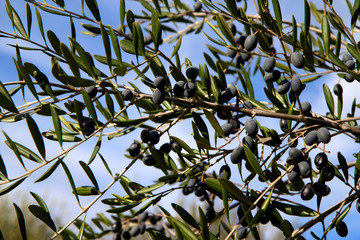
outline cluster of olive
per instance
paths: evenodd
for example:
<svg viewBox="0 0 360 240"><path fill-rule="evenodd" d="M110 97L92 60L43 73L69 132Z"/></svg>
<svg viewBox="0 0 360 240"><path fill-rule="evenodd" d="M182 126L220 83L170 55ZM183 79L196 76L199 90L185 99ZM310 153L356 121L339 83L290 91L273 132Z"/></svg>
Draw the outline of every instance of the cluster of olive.
<svg viewBox="0 0 360 240"><path fill-rule="evenodd" d="M166 230L174 228L168 221L164 221L162 215L156 214L150 214L146 211L137 217L137 222L135 217L130 222L125 219L126 225L126 229L123 229L123 224L121 219L119 219L112 225L111 231L114 233L113 238L115 240L120 240L122 239L127 240L144 234L146 229L152 229L161 233L165 233Z"/></svg>

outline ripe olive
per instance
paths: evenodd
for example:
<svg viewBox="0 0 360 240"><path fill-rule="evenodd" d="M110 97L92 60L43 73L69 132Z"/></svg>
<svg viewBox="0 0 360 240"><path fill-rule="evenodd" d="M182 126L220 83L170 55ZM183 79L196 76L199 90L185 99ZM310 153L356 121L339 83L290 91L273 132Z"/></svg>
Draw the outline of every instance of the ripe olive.
<svg viewBox="0 0 360 240"><path fill-rule="evenodd" d="M289 151L289 158L294 161L299 162L301 162L303 159L304 158L302 153L301 150L298 149L293 147L293 149L292 147Z"/></svg>
<svg viewBox="0 0 360 240"><path fill-rule="evenodd" d="M129 153L131 157L133 157L137 156L140 152L140 144L137 142L135 142L131 144L129 148Z"/></svg>
<svg viewBox="0 0 360 240"><path fill-rule="evenodd" d="M133 98L133 94L132 91L128 90L130 89L125 89L125 90L121 92L123 93L121 93L123 98L125 101L129 101Z"/></svg>
<svg viewBox="0 0 360 240"><path fill-rule="evenodd" d="M132 228L130 233L132 237L137 237L135 236L139 235L140 231L140 227L138 226L134 227L133 230Z"/></svg>
<svg viewBox="0 0 360 240"><path fill-rule="evenodd" d="M207 209L206 214L205 212L206 221L209 223L215 219L216 215L216 213L213 208L211 208L211 207Z"/></svg>
<svg viewBox="0 0 360 240"><path fill-rule="evenodd" d="M245 62L250 60L251 56L251 54L247 52L241 52L240 54L240 58Z"/></svg>
<svg viewBox="0 0 360 240"><path fill-rule="evenodd" d="M161 145L159 149L161 151L165 153L169 154L172 148L170 144L171 143L165 143Z"/></svg>
<svg viewBox="0 0 360 240"><path fill-rule="evenodd" d="M155 104L160 105L165 99L165 91L163 89L157 88L156 88L153 93L152 98L152 99L154 103Z"/></svg>
<svg viewBox="0 0 360 240"><path fill-rule="evenodd" d="M149 133L151 130L147 128L145 129L143 129L141 133L141 136L140 136L143 143L148 143L149 139Z"/></svg>
<svg viewBox="0 0 360 240"><path fill-rule="evenodd" d="M240 46L244 47L244 44L247 36L243 34L244 35L242 35L238 37L235 38L237 39L235 39L237 44L242 45Z"/></svg>
<svg viewBox="0 0 360 240"><path fill-rule="evenodd" d="M318 195L323 197L324 196L328 196L326 195L330 194L331 190L328 186L322 183L317 182L313 184L313 191Z"/></svg>
<svg viewBox="0 0 360 240"><path fill-rule="evenodd" d="M299 93L301 91L302 87L302 83L299 77L295 76L291 79L291 88L294 93Z"/></svg>
<svg viewBox="0 0 360 240"><path fill-rule="evenodd" d="M299 52L295 52L291 54L291 61L293 65L297 68L303 68L305 65L305 60L303 55Z"/></svg>
<svg viewBox="0 0 360 240"><path fill-rule="evenodd" d="M148 166L153 166L157 163L156 162L155 158L151 155L146 155L148 156L144 156L142 160L145 165Z"/></svg>
<svg viewBox="0 0 360 240"><path fill-rule="evenodd" d="M250 35L246 37L244 44L244 48L248 51L252 51L256 48L257 44L257 39L255 35Z"/></svg>
<svg viewBox="0 0 360 240"><path fill-rule="evenodd" d="M293 182L297 181L300 177L300 172L299 167L295 165L295 166L291 171L287 173L288 179L289 181Z"/></svg>
<svg viewBox="0 0 360 240"><path fill-rule="evenodd" d="M247 227L240 227L237 231L237 240L243 239L246 238L247 234L248 236L249 230Z"/></svg>
<svg viewBox="0 0 360 240"><path fill-rule="evenodd" d="M323 180L326 181L330 181L334 178L335 174L335 170L333 166L329 165L327 165L327 167L326 165L322 171L323 171Z"/></svg>
<svg viewBox="0 0 360 240"><path fill-rule="evenodd" d="M279 71L275 69L276 70L274 70L271 72L265 74L264 76L264 80L267 82L274 82L278 80L281 76L281 75L280 71Z"/></svg>
<svg viewBox="0 0 360 240"><path fill-rule="evenodd" d="M300 195L301 199L305 201L311 200L313 198L314 194L313 188L311 183L307 183L303 188Z"/></svg>
<svg viewBox="0 0 360 240"><path fill-rule="evenodd" d="M310 164L306 161L302 161L298 163L299 171L302 178L309 178L312 174L312 172Z"/></svg>
<svg viewBox="0 0 360 240"><path fill-rule="evenodd" d="M252 152L254 152L256 147L255 143L252 137L248 136L245 136L242 140L243 144L247 146Z"/></svg>
<svg viewBox="0 0 360 240"><path fill-rule="evenodd" d="M193 6L194 11L196 12L200 12L202 8L202 6L201 2L195 2Z"/></svg>
<svg viewBox="0 0 360 240"><path fill-rule="evenodd" d="M336 227L336 231L339 236L342 237L346 237L348 234L348 230L347 226L345 222L341 221Z"/></svg>
<svg viewBox="0 0 360 240"><path fill-rule="evenodd" d="M237 31L237 29L234 23L230 23L228 24L231 31L234 36L236 35Z"/></svg>
<svg viewBox="0 0 360 240"><path fill-rule="evenodd" d="M184 91L184 87L185 83L184 81L179 81L175 83L173 89L174 95L179 97L183 95Z"/></svg>
<svg viewBox="0 0 360 240"><path fill-rule="evenodd" d="M285 132L289 130L290 130L288 126L288 120L286 119L281 119L280 122L280 127L283 132ZM290 121L290 128L291 126L291 119Z"/></svg>
<svg viewBox="0 0 360 240"><path fill-rule="evenodd" d="M231 162L234 164L240 163L242 159L243 159L245 155L244 148L241 146L237 147L232 151L230 158Z"/></svg>
<svg viewBox="0 0 360 240"><path fill-rule="evenodd" d="M147 45L151 43L152 41L153 43L153 40L150 34L144 37L144 44Z"/></svg>
<svg viewBox="0 0 360 240"><path fill-rule="evenodd" d="M221 126L221 127L224 133L225 138L226 137L230 135L234 129L234 126L232 124L228 123L225 124Z"/></svg>
<svg viewBox="0 0 360 240"><path fill-rule="evenodd" d="M250 101L246 100L243 105L245 108L250 109L254 109L255 107L254 106Z"/></svg>
<svg viewBox="0 0 360 240"><path fill-rule="evenodd" d="M341 96L343 92L343 89L341 85L337 83L337 84L334 85L333 90L334 94L338 96Z"/></svg>
<svg viewBox="0 0 360 240"><path fill-rule="evenodd" d="M309 146L310 146L318 142L317 130L313 130L309 132L305 135L304 140L305 144Z"/></svg>
<svg viewBox="0 0 360 240"><path fill-rule="evenodd" d="M356 209L360 214L360 198L359 198L356 203Z"/></svg>
<svg viewBox="0 0 360 240"><path fill-rule="evenodd" d="M330 133L328 129L324 127L322 127L317 130L317 137L319 142L325 143L325 144L330 142L331 137Z"/></svg>
<svg viewBox="0 0 360 240"><path fill-rule="evenodd" d="M115 233L121 232L122 230L122 225L121 221L116 221L112 226L111 231Z"/></svg>
<svg viewBox="0 0 360 240"><path fill-rule="evenodd" d="M267 72L272 72L275 67L276 62L274 57L270 57L266 59L263 64L263 69Z"/></svg>
<svg viewBox="0 0 360 240"><path fill-rule="evenodd" d="M196 85L192 82L187 82L186 84L185 82L184 89L184 95L185 97L189 97L189 98L194 96L196 92Z"/></svg>
<svg viewBox="0 0 360 240"><path fill-rule="evenodd" d="M228 48L227 51L227 56L231 58L234 58L236 56L237 52L234 50L230 48Z"/></svg>
<svg viewBox="0 0 360 240"><path fill-rule="evenodd" d="M304 113L307 114L305 113L310 113L310 112L312 108L311 104L309 102L305 101L301 103L301 107Z"/></svg>
<svg viewBox="0 0 360 240"><path fill-rule="evenodd" d="M162 88L164 88L166 83L166 79L164 77L160 76L158 77L156 77L154 81L154 84L156 88L164 89Z"/></svg>
<svg viewBox="0 0 360 240"><path fill-rule="evenodd" d="M230 179L231 175L231 170L229 166L228 165L225 165L221 166L221 167L219 171L219 178L223 178Z"/></svg>
<svg viewBox="0 0 360 240"><path fill-rule="evenodd" d="M353 82L354 81L354 77L349 73L346 72L344 76L344 79L348 82Z"/></svg>
<svg viewBox="0 0 360 240"><path fill-rule="evenodd" d="M196 184L194 188L194 192L195 196L200 197L206 194L206 188L207 188L205 184L206 183L200 182Z"/></svg>
<svg viewBox="0 0 360 240"><path fill-rule="evenodd" d="M250 118L246 120L245 125L245 129L248 134L248 135L253 136L255 136L258 132L258 127L257 123L254 119Z"/></svg>
<svg viewBox="0 0 360 240"><path fill-rule="evenodd" d="M95 86L87 86L89 87L85 87L85 91L89 94L90 98L94 98L97 94L98 90L97 92L97 87Z"/></svg>
<svg viewBox="0 0 360 240"><path fill-rule="evenodd" d="M92 134L95 130L95 124L93 120L90 119L86 121L83 126L83 132L85 136L88 136Z"/></svg>
<svg viewBox="0 0 360 240"><path fill-rule="evenodd" d="M192 66L188 66L186 69L186 74L187 78L194 80L198 76L198 72L197 68L196 68Z"/></svg>
<svg viewBox="0 0 360 240"><path fill-rule="evenodd" d="M345 64L348 68L349 70L353 70L355 67L355 61L351 59L349 61L348 59L345 63Z"/></svg>
<svg viewBox="0 0 360 240"><path fill-rule="evenodd" d="M283 79L278 85L277 88L277 92L280 94L285 94L289 91L290 87L290 83L287 79Z"/></svg>
<svg viewBox="0 0 360 240"><path fill-rule="evenodd" d="M317 169L320 170L324 168L327 164L328 162L328 158L326 154L322 152L318 153L315 157L314 162Z"/></svg>
<svg viewBox="0 0 360 240"><path fill-rule="evenodd" d="M156 144L158 143L160 139L160 135L158 131L154 130L151 130L149 133L149 138L148 142L151 144Z"/></svg>
<svg viewBox="0 0 360 240"><path fill-rule="evenodd" d="M348 53L344 53L343 57L342 55L342 60L344 63L349 60L353 60L352 56Z"/></svg>

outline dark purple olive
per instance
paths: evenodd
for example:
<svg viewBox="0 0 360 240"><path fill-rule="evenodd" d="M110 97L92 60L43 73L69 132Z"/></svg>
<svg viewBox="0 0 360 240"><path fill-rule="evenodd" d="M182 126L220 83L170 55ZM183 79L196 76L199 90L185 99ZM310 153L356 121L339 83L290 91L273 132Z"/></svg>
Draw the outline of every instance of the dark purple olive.
<svg viewBox="0 0 360 240"><path fill-rule="evenodd" d="M243 144L245 145L253 152L255 151L256 147L255 143L253 138L249 136L245 136L242 140Z"/></svg>
<svg viewBox="0 0 360 240"><path fill-rule="evenodd" d="M295 52L291 54L291 61L293 65L297 68L303 68L305 65L305 60L303 55L299 52Z"/></svg>
<svg viewBox="0 0 360 240"><path fill-rule="evenodd" d="M277 89L276 89L279 94L285 94L289 91L290 87L290 82L288 80L284 79L278 84Z"/></svg>
<svg viewBox="0 0 360 240"><path fill-rule="evenodd" d="M172 148L170 143L165 143L161 145L159 149L161 151L165 153L169 154Z"/></svg>
<svg viewBox="0 0 360 240"><path fill-rule="evenodd" d="M244 157L245 155L244 148L241 146L240 146L236 148L232 151L230 158L230 159L233 164L237 164L241 162L241 161Z"/></svg>
<svg viewBox="0 0 360 240"><path fill-rule="evenodd" d="M353 60L352 56L348 53L344 53L343 57L342 55L342 60L344 63L349 60Z"/></svg>
<svg viewBox="0 0 360 240"><path fill-rule="evenodd" d="M311 177L312 173L311 167L309 163L306 161L302 161L298 163L299 171L302 178L307 178Z"/></svg>
<svg viewBox="0 0 360 240"><path fill-rule="evenodd" d="M175 83L173 89L174 95L179 97L183 95L184 91L184 87L185 83L184 81L179 81Z"/></svg>
<svg viewBox="0 0 360 240"><path fill-rule="evenodd" d="M249 61L251 57L251 54L247 52L241 52L240 54L240 58L245 62Z"/></svg>
<svg viewBox="0 0 360 240"><path fill-rule="evenodd" d="M254 119L250 118L246 120L245 125L245 129L248 134L248 135L253 136L255 136L258 132L258 127L257 123Z"/></svg>
<svg viewBox="0 0 360 240"><path fill-rule="evenodd" d="M211 207L207 209L206 214L205 212L206 221L209 223L215 219L216 215L216 213L213 208L211 208Z"/></svg>
<svg viewBox="0 0 360 240"><path fill-rule="evenodd" d="M330 133L328 129L324 127L322 127L317 130L317 137L319 142L325 143L325 144L330 142L331 138L331 137Z"/></svg>
<svg viewBox="0 0 360 240"><path fill-rule="evenodd" d="M146 155L148 156L144 156L142 160L145 165L148 166L153 166L157 163L156 162L155 158L151 155Z"/></svg>
<svg viewBox="0 0 360 240"><path fill-rule="evenodd" d="M192 82L187 82L186 84L185 82L184 89L184 96L189 98L194 96L196 92L196 85Z"/></svg>
<svg viewBox="0 0 360 240"><path fill-rule="evenodd" d="M201 2L195 2L193 6L194 11L196 12L200 12L202 8L202 6Z"/></svg>
<svg viewBox="0 0 360 240"><path fill-rule="evenodd" d="M270 57L266 59L263 64L263 69L267 72L272 72L275 67L276 61L274 57Z"/></svg>
<svg viewBox="0 0 360 240"><path fill-rule="evenodd" d="M141 136L140 136L143 143L148 143L149 139L149 133L151 130L147 128L145 129L143 129L141 133Z"/></svg>
<svg viewBox="0 0 360 240"><path fill-rule="evenodd" d="M97 87L95 86L88 86L90 87L85 87L85 91L89 94L90 98L94 98L97 94L98 90L97 92Z"/></svg>
<svg viewBox="0 0 360 240"><path fill-rule="evenodd" d="M160 135L158 131L154 130L151 130L149 133L149 141L147 141L151 144L156 144L158 143L160 139Z"/></svg>
<svg viewBox="0 0 360 240"><path fill-rule="evenodd" d="M344 223L346 222L341 221L336 227L336 231L339 236L342 237L346 237L348 234L348 229L346 224Z"/></svg>
<svg viewBox="0 0 360 240"><path fill-rule="evenodd" d="M329 165L327 165L327 167L326 165L322 171L323 171L323 180L326 181L330 181L334 178L335 174L335 170L333 166Z"/></svg>
<svg viewBox="0 0 360 240"><path fill-rule="evenodd" d="M324 196L328 196L326 195L330 194L331 190L328 186L322 183L317 182L313 184L313 191L318 195L323 197Z"/></svg>
<svg viewBox="0 0 360 240"><path fill-rule="evenodd" d="M299 93L301 91L302 87L302 83L299 77L295 76L291 79L291 90L295 93Z"/></svg>
<svg viewBox="0 0 360 240"><path fill-rule="evenodd" d="M304 140L305 144L309 146L310 146L318 142L317 130L313 130L309 132L305 135Z"/></svg>
<svg viewBox="0 0 360 240"><path fill-rule="evenodd" d="M160 76L158 77L156 77L154 81L154 86L157 88L163 89L164 88L166 83L166 79L164 77Z"/></svg>
<svg viewBox="0 0 360 240"><path fill-rule="evenodd" d="M221 166L221 167L219 171L219 178L223 178L230 179L231 175L231 170L229 166L228 165L225 165Z"/></svg>
<svg viewBox="0 0 360 240"><path fill-rule="evenodd" d="M246 227L240 227L237 231L237 237L236 239L238 240L246 238L249 232L249 229Z"/></svg>
<svg viewBox="0 0 360 240"><path fill-rule="evenodd" d="M264 76L264 80L267 82L274 82L278 80L281 76L281 75L280 71L279 71L275 69L276 70L274 70L271 72L265 74Z"/></svg>
<svg viewBox="0 0 360 240"><path fill-rule="evenodd" d="M130 156L133 157L137 156L140 152L140 144L137 142L135 142L131 144L128 151L129 151Z"/></svg>
<svg viewBox="0 0 360 240"><path fill-rule="evenodd" d="M319 153L315 156L314 161L316 168L319 170L323 169L327 164L328 162L328 158L326 154L322 152L320 153Z"/></svg>
<svg viewBox="0 0 360 240"><path fill-rule="evenodd" d="M300 195L301 199L305 201L311 200L313 198L314 194L313 188L311 183L307 183L303 188Z"/></svg>
<svg viewBox="0 0 360 240"><path fill-rule="evenodd" d="M154 103L155 104L160 105L165 99L165 91L163 89L157 88L156 88L153 93L152 98L152 99Z"/></svg>
<svg viewBox="0 0 360 240"><path fill-rule="evenodd" d="M196 68L192 66L188 66L186 69L186 74L187 78L192 79L192 80L196 79L198 75L198 71L197 68Z"/></svg>
<svg viewBox="0 0 360 240"><path fill-rule="evenodd" d="M299 162L301 162L304 158L302 153L301 150L300 150L296 148L290 148L289 153L289 158L294 161Z"/></svg>
<svg viewBox="0 0 360 240"><path fill-rule="evenodd" d="M237 29L234 23L229 23L228 25L234 37L236 35L237 31Z"/></svg>
<svg viewBox="0 0 360 240"><path fill-rule="evenodd" d="M206 193L206 188L207 188L205 184L206 183L200 182L196 184L194 188L194 192L195 196L200 197L205 195Z"/></svg>
<svg viewBox="0 0 360 240"><path fill-rule="evenodd" d="M95 130L95 125L94 121L90 119L91 120L88 120L84 123L83 128L83 134L86 136L88 136L92 134Z"/></svg>
<svg viewBox="0 0 360 240"><path fill-rule="evenodd" d="M244 44L244 48L248 51L252 51L256 48L257 44L257 37L254 35L250 35L246 37Z"/></svg>
<svg viewBox="0 0 360 240"><path fill-rule="evenodd" d="M289 130L290 130L288 124L288 120L284 119L281 119L280 122L280 127L283 132L285 132ZM291 120L289 120L290 122L290 129L291 127Z"/></svg>
<svg viewBox="0 0 360 240"><path fill-rule="evenodd" d="M128 90L130 89L125 89L125 90L121 92L123 93L121 93L123 98L125 101L129 101L133 98L133 94L132 91Z"/></svg>
<svg viewBox="0 0 360 240"><path fill-rule="evenodd" d="M341 85L337 83L337 84L334 85L333 90L334 94L338 96L341 96L343 92L343 89Z"/></svg>
<svg viewBox="0 0 360 240"><path fill-rule="evenodd" d="M234 126L231 124L229 123L227 123L221 126L221 127L223 131L225 137L229 136L232 132L234 130Z"/></svg>
<svg viewBox="0 0 360 240"><path fill-rule="evenodd" d="M309 113L312 109L312 107L310 103L306 101L305 101L301 103L301 107L304 113Z"/></svg>

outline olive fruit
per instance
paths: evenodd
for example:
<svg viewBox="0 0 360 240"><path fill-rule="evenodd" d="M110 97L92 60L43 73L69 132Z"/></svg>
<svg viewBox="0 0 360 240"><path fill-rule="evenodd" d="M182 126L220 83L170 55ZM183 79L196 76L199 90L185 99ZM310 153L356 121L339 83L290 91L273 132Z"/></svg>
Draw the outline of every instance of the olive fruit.
<svg viewBox="0 0 360 240"><path fill-rule="evenodd" d="M230 48L228 48L227 51L227 56L231 58L234 58L236 56L237 52L234 50Z"/></svg>
<svg viewBox="0 0 360 240"><path fill-rule="evenodd" d="M141 136L140 136L143 143L148 143L149 139L149 133L151 130L147 128L145 129L143 129L141 133Z"/></svg>
<svg viewBox="0 0 360 240"><path fill-rule="evenodd" d="M205 183L201 182L200 182L196 184L194 188L194 192L195 196L200 197L205 195L206 193L206 187Z"/></svg>
<svg viewBox="0 0 360 240"><path fill-rule="evenodd" d="M174 95L179 97L183 95L184 91L184 87L185 83L184 81L179 81L175 83L173 89Z"/></svg>
<svg viewBox="0 0 360 240"><path fill-rule="evenodd" d="M156 144L158 143L160 139L160 135L158 131L154 130L151 130L149 133L149 138L148 142L151 144Z"/></svg>
<svg viewBox="0 0 360 240"><path fill-rule="evenodd" d="M250 118L246 120L245 125L245 129L248 134L248 135L253 136L255 136L258 132L258 127L257 123L254 119Z"/></svg>
<svg viewBox="0 0 360 240"><path fill-rule="evenodd" d="M94 98L97 94L98 90L97 92L97 87L95 86L87 86L89 87L85 87L85 91L87 92L90 97L90 98Z"/></svg>
<svg viewBox="0 0 360 240"><path fill-rule="evenodd" d="M137 156L140 152L140 144L137 142L135 142L131 144L128 150L131 157L133 157Z"/></svg>
<svg viewBox="0 0 360 240"><path fill-rule="evenodd" d="M323 169L327 164L328 162L328 158L326 154L322 152L320 153L319 153L315 156L314 161L316 168L319 170Z"/></svg>
<svg viewBox="0 0 360 240"><path fill-rule="evenodd" d="M233 125L234 129L239 129L240 127L240 123L238 119L229 119L228 122L229 123Z"/></svg>
<svg viewBox="0 0 360 240"><path fill-rule="evenodd" d="M95 130L95 124L93 120L90 119L86 121L83 126L83 132L85 136L88 136L92 134Z"/></svg>
<svg viewBox="0 0 360 240"><path fill-rule="evenodd" d="M277 88L277 92L280 94L285 94L289 91L290 87L290 82L288 80L284 79L278 84Z"/></svg>
<svg viewBox="0 0 360 240"><path fill-rule="evenodd" d="M342 55L342 60L344 63L349 60L353 60L352 56L348 53L344 53L343 57Z"/></svg>
<svg viewBox="0 0 360 240"><path fill-rule="evenodd" d="M230 23L228 25L233 35L235 36L237 32L237 29L235 25L236 24Z"/></svg>
<svg viewBox="0 0 360 240"><path fill-rule="evenodd" d="M244 216L244 212L242 207L241 204L238 206L237 213L237 215L240 222L240 219ZM249 225L248 224L245 218L244 221L242 221L241 225L245 227Z"/></svg>
<svg viewBox="0 0 360 240"><path fill-rule="evenodd" d="M117 233L122 231L122 225L121 221L117 221L112 225L111 230L112 232Z"/></svg>
<svg viewBox="0 0 360 240"><path fill-rule="evenodd" d="M264 172L263 171L266 181L270 181L272 177L272 173L269 169L265 169Z"/></svg>
<svg viewBox="0 0 360 240"><path fill-rule="evenodd" d="M241 55L237 55L235 59L236 61L236 68L239 68L240 70L241 66L242 64L243 66L245 62L241 57Z"/></svg>
<svg viewBox="0 0 360 240"><path fill-rule="evenodd" d="M281 119L280 122L280 127L283 132L285 132L289 130L288 122L289 121L285 119ZM291 126L291 120L290 122L290 128Z"/></svg>
<svg viewBox="0 0 360 240"><path fill-rule="evenodd" d="M215 219L216 215L216 213L213 208L211 208L211 207L207 209L206 214L205 212L206 221L209 223Z"/></svg>
<svg viewBox="0 0 360 240"><path fill-rule="evenodd" d="M155 158L151 155L148 155L144 156L142 160L145 165L148 166L153 166L157 163L156 162Z"/></svg>
<svg viewBox="0 0 360 240"><path fill-rule="evenodd" d="M194 11L196 12L200 12L202 8L202 6L201 2L195 2L193 6Z"/></svg>
<svg viewBox="0 0 360 240"><path fill-rule="evenodd" d="M186 84L185 82L184 89L184 95L185 97L189 97L189 98L194 96L196 92L196 87L194 83L192 82L187 82Z"/></svg>
<svg viewBox="0 0 360 240"><path fill-rule="evenodd" d="M326 165L322 171L323 171L323 180L326 181L330 181L334 178L335 174L335 170L333 166L329 165L327 165L327 167Z"/></svg>
<svg viewBox="0 0 360 240"><path fill-rule="evenodd" d="M307 183L303 188L300 195L301 199L305 201L311 200L313 198L314 194L313 188L311 183Z"/></svg>
<svg viewBox="0 0 360 240"><path fill-rule="evenodd" d="M182 149L182 147L175 141L171 141L171 147L172 151L177 152L179 151L180 153Z"/></svg>
<svg viewBox="0 0 360 240"><path fill-rule="evenodd" d="M274 69L275 68L275 64L276 62L274 57L270 57L266 59L263 64L263 69L267 72L272 72Z"/></svg>
<svg viewBox="0 0 360 240"><path fill-rule="evenodd" d="M237 147L232 151L230 158L231 162L234 164L240 163L242 159L243 159L245 155L244 148L241 146Z"/></svg>
<svg viewBox="0 0 360 240"><path fill-rule="evenodd" d="M145 230L146 230L146 226L144 222L141 222L139 226L140 230L140 233L141 235L144 234Z"/></svg>
<svg viewBox="0 0 360 240"><path fill-rule="evenodd" d="M254 152L256 146L254 141L253 138L252 138L249 136L245 136L242 140L243 144L247 146L250 150Z"/></svg>
<svg viewBox="0 0 360 240"><path fill-rule="evenodd" d="M294 138L290 136L288 139L289 147L293 148L297 147L298 143L298 139L296 137L294 140Z"/></svg>
<svg viewBox="0 0 360 240"><path fill-rule="evenodd" d="M346 223L343 221L341 221L336 227L336 231L339 236L342 237L346 237L348 234L348 229Z"/></svg>
<svg viewBox="0 0 360 240"><path fill-rule="evenodd" d="M247 36L246 35L242 35L235 38L237 44L242 45L240 46L244 47L244 44Z"/></svg>
<svg viewBox="0 0 360 240"><path fill-rule="evenodd" d="M359 198L356 203L356 209L360 214L360 198Z"/></svg>
<svg viewBox="0 0 360 240"><path fill-rule="evenodd" d="M152 41L153 43L153 40L150 34L144 37L144 44L147 45L151 43Z"/></svg>
<svg viewBox="0 0 360 240"><path fill-rule="evenodd" d="M134 227L133 229L131 229L130 233L132 237L137 237L135 236L139 235L140 231L140 227L138 226Z"/></svg>
<svg viewBox="0 0 360 240"><path fill-rule="evenodd" d="M133 98L133 94L132 91L128 90L130 89L125 89L125 90L121 92L123 93L121 93L123 98L125 101L129 101Z"/></svg>
<svg viewBox="0 0 360 240"><path fill-rule="evenodd" d="M256 48L257 44L257 39L255 35L250 35L246 37L244 44L244 48L248 51L252 51Z"/></svg>
<svg viewBox="0 0 360 240"><path fill-rule="evenodd" d="M324 196L328 196L326 195L330 194L331 190L328 186L322 183L317 182L312 185L313 189L314 192L318 195L323 197Z"/></svg>
<svg viewBox="0 0 360 240"><path fill-rule="evenodd" d="M226 120L230 118L232 116L230 111L226 110L219 110L221 111L217 112L217 116L219 119Z"/></svg>
<svg viewBox="0 0 360 240"><path fill-rule="evenodd" d="M353 70L355 67L355 61L351 59L351 60L346 61L345 64L349 70Z"/></svg>
<svg viewBox="0 0 360 240"><path fill-rule="evenodd" d="M198 75L198 71L197 68L196 68L192 66L188 66L186 69L186 73L185 71L187 78L194 80L194 78L195 80Z"/></svg>
<svg viewBox="0 0 360 240"><path fill-rule="evenodd" d="M231 170L229 166L228 165L225 165L221 166L221 167L219 171L219 178L223 178L230 179L231 175Z"/></svg>
<svg viewBox="0 0 360 240"><path fill-rule="evenodd" d="M254 106L250 101L246 100L243 105L245 108L250 109L254 109L255 107Z"/></svg>
<svg viewBox="0 0 360 240"><path fill-rule="evenodd" d="M234 126L231 124L229 123L227 123L221 126L221 127L223 131L225 137L229 136L232 132L234 130Z"/></svg>
<svg viewBox="0 0 360 240"><path fill-rule="evenodd" d="M218 98L218 103L222 104L223 103L230 101L234 96L236 92L236 91L235 87L231 86L232 87L228 87L223 91L221 92ZM235 91L233 89L234 87Z"/></svg>
<svg viewBox="0 0 360 240"><path fill-rule="evenodd" d="M131 239L131 237L132 237L130 232L126 230L127 231L123 231L122 234L122 238L126 240Z"/></svg>
<svg viewBox="0 0 360 240"><path fill-rule="evenodd" d="M303 68L305 65L305 60L303 55L299 52L295 52L291 54L291 61L293 65L297 68Z"/></svg>
<svg viewBox="0 0 360 240"><path fill-rule="evenodd" d="M157 88L163 89L164 88L166 83L166 79L164 77L160 76L158 77L156 77L154 81L154 86Z"/></svg>
<svg viewBox="0 0 360 240"><path fill-rule="evenodd" d="M324 127L322 127L317 130L317 135L318 141L327 144L325 143L329 143L331 138L330 133L328 129Z"/></svg>
<svg viewBox="0 0 360 240"><path fill-rule="evenodd" d="M172 147L170 143L165 143L161 145L159 149L161 151L165 153L169 154L172 148Z"/></svg>
<svg viewBox="0 0 360 240"><path fill-rule="evenodd" d="M245 62L250 60L251 56L251 54L247 52L241 52L240 54L240 58Z"/></svg>
<svg viewBox="0 0 360 240"><path fill-rule="evenodd" d="M280 71L279 71L275 69L276 70L274 70L271 72L265 74L264 76L264 80L267 82L273 82L277 81L280 77L281 75Z"/></svg>
<svg viewBox="0 0 360 240"><path fill-rule="evenodd" d="M305 144L309 146L310 146L318 142L317 130L313 130L309 132L305 135L304 140Z"/></svg>
<svg viewBox="0 0 360 240"><path fill-rule="evenodd" d="M338 96L341 96L343 92L343 89L341 85L337 83L337 84L334 85L333 90L334 94Z"/></svg>
<svg viewBox="0 0 360 240"><path fill-rule="evenodd" d="M312 108L311 104L309 102L305 101L301 103L301 107L303 112L306 113L310 113L310 112Z"/></svg>
<svg viewBox="0 0 360 240"><path fill-rule="evenodd" d="M248 236L249 230L247 227L240 227L237 231L237 237L236 239L238 240L246 238L247 234Z"/></svg>
<svg viewBox="0 0 360 240"><path fill-rule="evenodd" d="M311 176L312 172L310 164L306 161L302 161L298 163L299 171L302 178L309 178Z"/></svg>
<svg viewBox="0 0 360 240"><path fill-rule="evenodd" d="M353 82L354 81L354 77L349 73L346 72L344 76L344 79L348 82Z"/></svg>
<svg viewBox="0 0 360 240"><path fill-rule="evenodd" d="M163 89L157 88L156 88L153 93L152 97L153 103L154 101L154 104L160 105L165 99L165 93Z"/></svg>
<svg viewBox="0 0 360 240"><path fill-rule="evenodd" d="M299 77L295 76L291 79L291 90L295 93L299 93L301 91L302 87L302 83Z"/></svg>
<svg viewBox="0 0 360 240"><path fill-rule="evenodd" d="M289 158L294 161L299 162L301 162L303 159L303 155L301 151L301 150L298 149L293 147L293 149L292 147L289 151Z"/></svg>
<svg viewBox="0 0 360 240"><path fill-rule="evenodd" d="M295 165L295 166L291 171L287 173L288 179L289 181L293 182L297 181L300 177L300 171L298 167L298 166Z"/></svg>

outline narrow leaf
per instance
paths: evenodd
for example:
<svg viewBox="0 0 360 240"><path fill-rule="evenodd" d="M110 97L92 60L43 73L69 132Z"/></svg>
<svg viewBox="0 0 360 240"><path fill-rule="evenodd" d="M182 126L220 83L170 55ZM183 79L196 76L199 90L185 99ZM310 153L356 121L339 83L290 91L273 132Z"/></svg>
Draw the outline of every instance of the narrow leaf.
<svg viewBox="0 0 360 240"><path fill-rule="evenodd" d="M25 219L23 214L20 208L14 203L13 204L13 205L15 209L20 230L21 235L23 240L26 240L27 239L26 228Z"/></svg>
<svg viewBox="0 0 360 240"><path fill-rule="evenodd" d="M26 121L31 134L35 144L39 152L44 159L46 158L45 151L45 147L43 139L40 131L36 123L33 119L29 114L25 114Z"/></svg>
<svg viewBox="0 0 360 240"><path fill-rule="evenodd" d="M45 172L45 173L40 176L34 183L43 181L44 180L48 178L56 169L60 163L63 159L64 158L60 158L46 171Z"/></svg>
<svg viewBox="0 0 360 240"><path fill-rule="evenodd" d="M196 221L192 216L190 213L189 213L182 207L181 206L174 203L172 203L172 206L174 209L186 223L193 227L197 229L200 229L200 227Z"/></svg>
<svg viewBox="0 0 360 240"><path fill-rule="evenodd" d="M243 146L244 148L247 161L249 162L251 166L258 175L265 181L266 181L265 175L264 174L260 166L260 165L255 156L248 147L244 144Z"/></svg>
<svg viewBox="0 0 360 240"><path fill-rule="evenodd" d="M81 161L79 162L81 166L93 184L96 189L99 190L99 186L95 177L92 171L89 166L85 163Z"/></svg>
<svg viewBox="0 0 360 240"><path fill-rule="evenodd" d="M332 93L328 86L324 83L323 85L323 89L327 105L332 115L334 115L334 101Z"/></svg>
<svg viewBox="0 0 360 240"><path fill-rule="evenodd" d="M50 107L52 118L53 123L54 127L58 142L59 142L61 149L62 147L62 129L60 120L58 115L57 112L53 106L54 105L49 105Z"/></svg>
<svg viewBox="0 0 360 240"><path fill-rule="evenodd" d="M56 231L56 226L51 217L50 214L40 207L36 205L30 205L29 207L29 211L36 217L42 221L54 231Z"/></svg>

